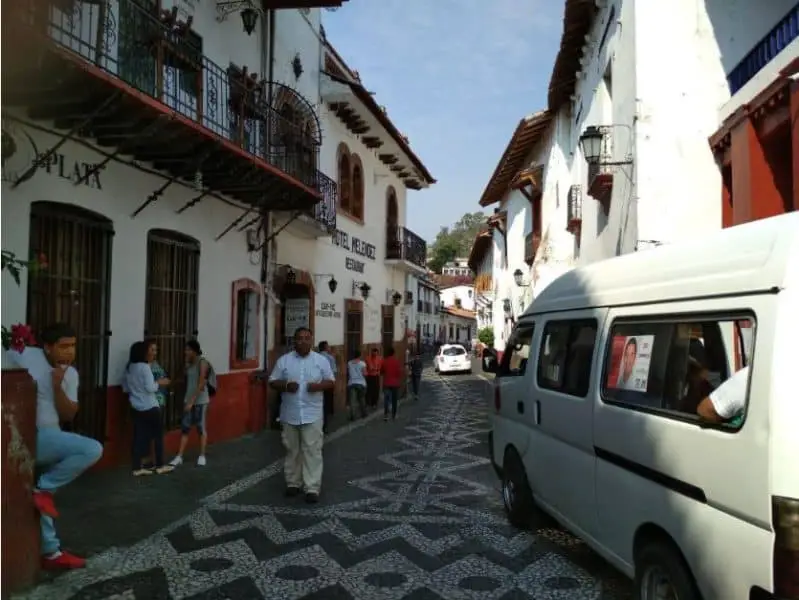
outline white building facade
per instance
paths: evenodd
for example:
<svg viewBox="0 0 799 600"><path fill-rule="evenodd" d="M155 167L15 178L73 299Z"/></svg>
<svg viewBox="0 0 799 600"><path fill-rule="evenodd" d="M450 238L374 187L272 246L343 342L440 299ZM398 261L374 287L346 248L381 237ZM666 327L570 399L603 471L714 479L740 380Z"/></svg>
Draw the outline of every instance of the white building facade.
<svg viewBox="0 0 799 600"><path fill-rule="evenodd" d="M441 274L449 276L468 276L470 273L470 269L468 265L468 259L464 258L456 258L449 262L445 263L441 269Z"/></svg>
<svg viewBox="0 0 799 600"><path fill-rule="evenodd" d="M473 285L458 285L441 289L440 294L441 303L446 307L454 307L474 311L476 306L475 293Z"/></svg>
<svg viewBox="0 0 799 600"><path fill-rule="evenodd" d="M574 265L576 245L574 238L565 228L567 207L557 177L560 162L559 120L546 110L521 119L482 195L479 205L494 208L494 214L487 220L487 229L479 233L472 248L470 264L477 277L476 284L478 320L487 323L487 314L494 332L495 348L501 352L516 319L543 287Z"/></svg>
<svg viewBox="0 0 799 600"><path fill-rule="evenodd" d="M414 330L416 340L422 346L431 346L438 340L441 334L441 328L442 316L440 308L441 299L439 290L432 278L426 274L415 278L416 288L414 310L411 323Z"/></svg>
<svg viewBox="0 0 799 600"><path fill-rule="evenodd" d="M722 227L724 203L720 201L723 174L733 180L732 172L721 173L717 165L724 148L718 148L716 157L707 144L723 120L752 98L782 71L799 57L798 25L799 7L794 0L777 0L759 12L751 3L716 0L693 0L674 4L668 11L642 0L601 0L595 5L569 0L564 15L564 34L550 84L549 111L560 115L558 141L562 146L559 186L571 192L574 216L569 227L579 234L579 262L586 263L663 244L695 239ZM791 155L791 141L787 136L778 155ZM786 118L790 104L786 93L782 100ZM780 201L793 205L790 191ZM587 144L585 137L595 137L596 144ZM588 147L593 157L584 155Z"/></svg>
<svg viewBox="0 0 799 600"><path fill-rule="evenodd" d="M45 28L32 30L27 19L32 0L24 0L3 16L13 35L4 35L3 195L2 248L24 259L41 256L48 265L34 275L23 270L19 287L3 271L2 324L27 323L36 329L58 320L76 328L81 391L77 430L103 441L108 465L129 459L128 407L119 385L132 342L151 337L159 346L159 360L177 382L166 406L167 447L176 446L182 403L183 348L187 339L198 339L219 377L219 389L207 419L212 443L260 429L266 421L265 384L253 378L279 350L278 336L285 328L287 300L300 300L303 286L320 291L288 306L289 325L305 324L316 317L316 337L344 346L348 333L353 343L402 343L406 273L424 268L425 244L404 232L405 188L426 186L433 180L407 147L382 130L375 134L388 146L386 161L361 146L366 137L349 133L322 103L324 41L319 8L259 11L248 36L239 10L228 12L214 3L163 2L160 13L132 0L113 2L99 30L97 4L83 3L68 16L53 8ZM359 153L364 184L362 224L339 216L342 201L336 152L343 142ZM347 330L348 299L363 318ZM408 173L392 171L385 161L408 167ZM48 89L43 96L19 92L32 89Z"/></svg>
<svg viewBox="0 0 799 600"><path fill-rule="evenodd" d="M445 307L441 309L442 319L441 327L442 331L439 341L442 343L456 343L468 345L472 343L476 337L476 323L474 311L471 311L454 307Z"/></svg>

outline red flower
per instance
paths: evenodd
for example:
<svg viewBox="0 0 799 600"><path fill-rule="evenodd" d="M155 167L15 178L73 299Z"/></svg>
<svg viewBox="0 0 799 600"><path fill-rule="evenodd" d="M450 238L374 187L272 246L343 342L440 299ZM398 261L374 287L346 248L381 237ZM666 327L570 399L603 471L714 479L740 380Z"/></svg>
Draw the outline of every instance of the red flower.
<svg viewBox="0 0 799 600"><path fill-rule="evenodd" d="M48 265L48 262L46 254L40 252L36 258L36 261L39 269L47 269Z"/></svg>
<svg viewBox="0 0 799 600"><path fill-rule="evenodd" d="M35 345L36 342L31 327L27 325L19 323L10 327L10 348L18 352L22 352L26 346L30 346Z"/></svg>

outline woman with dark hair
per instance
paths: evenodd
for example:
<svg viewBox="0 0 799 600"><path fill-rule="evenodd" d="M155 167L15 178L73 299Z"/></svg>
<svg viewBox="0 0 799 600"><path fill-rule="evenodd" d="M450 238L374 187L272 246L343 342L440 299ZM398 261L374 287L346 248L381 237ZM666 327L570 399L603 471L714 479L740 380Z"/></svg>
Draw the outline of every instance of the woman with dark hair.
<svg viewBox="0 0 799 600"><path fill-rule="evenodd" d="M156 381L151 368L149 359L152 354L147 343L139 340L130 347L129 361L126 368L124 389L128 392L133 414L134 433L132 453L133 476L151 475L153 472L161 474L170 472L174 468L163 463L163 427L160 407L156 396L162 386L169 386L169 378L163 377ZM142 461L149 453L151 444L155 445L154 470L143 468Z"/></svg>

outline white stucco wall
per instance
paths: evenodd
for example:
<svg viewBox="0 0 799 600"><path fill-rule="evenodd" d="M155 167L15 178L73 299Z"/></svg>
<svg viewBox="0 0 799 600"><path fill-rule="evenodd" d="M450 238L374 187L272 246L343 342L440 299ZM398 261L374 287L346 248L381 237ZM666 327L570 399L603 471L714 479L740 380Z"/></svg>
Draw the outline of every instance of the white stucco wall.
<svg viewBox="0 0 799 600"><path fill-rule="evenodd" d="M460 307L466 310L475 310L474 286L463 285L445 288L440 291L440 298L446 307L455 306L456 299L459 299L461 303Z"/></svg>
<svg viewBox="0 0 799 600"><path fill-rule="evenodd" d="M95 212L111 220L114 228L111 261L109 368L109 385L118 385L127 360L130 345L144 336L147 259L147 234L150 229L170 229L197 239L201 244L198 301L198 338L207 356L219 373L228 372L231 317L231 283L243 277L260 282L260 267L257 257L252 263L247 252L245 234L234 229L217 241L213 240L244 211L209 197L202 200L200 204L180 214L175 212L198 193L193 189L175 183L133 219L131 215L153 191L163 185L164 178L142 173L112 160L100 175L102 189L79 185L41 169L32 178L13 190L7 181L2 182L2 246L24 258L29 256L29 230L31 202L48 201L76 205ZM27 278L23 271L21 285L17 287L8 273L2 275L2 321L6 326L26 320ZM83 146L69 142L59 150L71 165L75 162L98 163L103 157ZM59 138L49 134L28 130L40 151L53 146Z"/></svg>
<svg viewBox="0 0 799 600"><path fill-rule="evenodd" d="M688 0L674 4L666 13L647 2L616 2L616 15L609 27L605 43L599 48L613 2L603 8L590 35L583 73L578 78L568 152L573 153L572 180L587 189L587 169L578 146L579 136L589 125L612 125L612 161L632 160L632 165L610 167L615 175L609 215L605 215L599 203L584 193L580 262L591 262L635 250L639 240L652 240L673 244L721 227L720 176L706 140L718 126L718 109L728 96L724 71L718 59L716 43L704 14L704 0Z"/></svg>

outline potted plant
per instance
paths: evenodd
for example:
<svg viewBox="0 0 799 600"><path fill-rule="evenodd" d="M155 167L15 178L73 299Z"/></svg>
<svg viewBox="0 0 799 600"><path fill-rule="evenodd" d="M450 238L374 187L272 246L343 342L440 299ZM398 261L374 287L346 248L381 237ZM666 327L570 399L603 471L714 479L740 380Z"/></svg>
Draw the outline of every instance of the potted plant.
<svg viewBox="0 0 799 600"><path fill-rule="evenodd" d="M4 508L2 518L2 576L4 583L12 592L26 588L35 582L39 564L39 519L31 505L31 495L34 484L36 430L36 386L26 370L18 368L7 369L2 370L2 502ZM21 260L12 251L2 250L2 271L7 271L19 286L22 270L33 271L47 267L44 256L28 261ZM28 325L20 323L10 327L2 326L2 342L4 351L14 349L20 351L36 342Z"/></svg>

